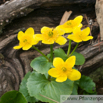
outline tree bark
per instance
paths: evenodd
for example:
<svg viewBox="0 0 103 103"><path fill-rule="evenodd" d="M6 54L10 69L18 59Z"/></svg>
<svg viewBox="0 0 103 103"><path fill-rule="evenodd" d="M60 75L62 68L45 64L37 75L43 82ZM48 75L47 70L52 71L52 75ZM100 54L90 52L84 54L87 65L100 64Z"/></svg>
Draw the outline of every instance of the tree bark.
<svg viewBox="0 0 103 103"><path fill-rule="evenodd" d="M87 75L89 74L103 64L102 59L103 61L103 49L102 44L101 42L100 51L98 46L94 46L97 44L93 42L95 42L97 38L97 34L99 33L99 27L95 19L95 15L94 0L69 0L64 2L64 0L41 0L43 1L35 0L12 0L5 4L4 4L0 6L0 17L4 20L8 19L12 19L12 15L10 14L14 11L12 10L17 11L17 12L16 16L21 10L20 8L24 7L25 9L32 5L32 10L28 11L31 12L31 13L24 17L18 18L14 20L7 25L2 29L2 33L0 35L0 83L0 96L4 94L6 92L13 89L17 90L19 89L19 85L24 76L28 71L32 71L32 69L30 65L31 60L41 55L39 53L31 48L31 49L27 51L23 51L22 49L18 50L14 50L13 47L16 45L18 45L17 34L20 30L24 31L29 27L33 27L35 31L35 33L40 33L40 31L41 27L46 26L51 27L55 27L59 24L63 14L67 9L67 11L71 10L73 12L71 16L70 15L70 19L72 19L78 15L82 15L86 14L87 16L88 21L93 19L93 22L91 26L91 30L92 34L95 37L91 45L90 42L86 42L80 43L79 48L78 46L77 52L81 53L85 56L86 60L85 64L83 66L79 66L77 67L83 74ZM49 47L50 46L39 43L39 44L35 46L38 47L44 54L48 54L50 51ZM65 45L61 46L57 45L59 44L54 44L54 49L60 47L67 51L68 45L68 41ZM85 15L82 23L84 24L83 28L89 26L85 17ZM1 11L2 10L4 10L3 6L8 6L4 8L6 9L3 19L3 11ZM12 4L15 8L11 7L11 11L7 9ZM72 50L76 44L72 42ZM14 1L18 5L13 5ZM65 36L66 38L68 34L66 34ZM37 8L38 6L38 9L34 9Z"/></svg>
<svg viewBox="0 0 103 103"><path fill-rule="evenodd" d="M100 29L101 40L103 40L103 0L96 0L96 6L95 4L96 14L97 19Z"/></svg>
<svg viewBox="0 0 103 103"><path fill-rule="evenodd" d="M46 7L53 6L58 6L66 4L66 5L71 4L86 3L88 4L93 3L91 4L95 3L95 0L66 0L68 1L62 0L9 0L11 1L6 1L4 4L0 5L0 33L2 33L2 30L4 26L11 22L12 22L13 19L16 18L20 17L25 16L29 13L33 11L35 9L39 8L41 6L48 6Z"/></svg>

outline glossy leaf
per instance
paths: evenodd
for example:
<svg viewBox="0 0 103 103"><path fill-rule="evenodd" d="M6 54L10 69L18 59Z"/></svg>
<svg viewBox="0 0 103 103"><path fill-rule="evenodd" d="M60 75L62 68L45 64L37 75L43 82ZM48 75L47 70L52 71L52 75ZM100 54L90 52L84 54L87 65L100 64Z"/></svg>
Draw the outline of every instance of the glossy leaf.
<svg viewBox="0 0 103 103"><path fill-rule="evenodd" d="M23 94L18 91L13 90L13 91L6 92L0 99L0 103L27 103L26 99L24 99L26 98L22 95Z"/></svg>
<svg viewBox="0 0 103 103"><path fill-rule="evenodd" d="M74 82L69 80L66 81L62 83L57 82L52 80L52 81L47 80L44 75L41 74L36 72L33 72L30 76L27 83L27 87L30 95L33 96L35 96L37 99L42 101L43 102L47 102L51 103L60 102L60 95L70 95L72 93L73 85Z"/></svg>
<svg viewBox="0 0 103 103"><path fill-rule="evenodd" d="M71 55L77 56L76 57L76 64L74 65L83 65L85 61L85 59L83 55L79 53L75 52Z"/></svg>
<svg viewBox="0 0 103 103"><path fill-rule="evenodd" d="M73 90L71 95L78 95L78 90L79 80L75 81L74 82Z"/></svg>
<svg viewBox="0 0 103 103"><path fill-rule="evenodd" d="M33 69L34 70L38 72L39 73L43 74L48 73L48 71L52 65L52 63L48 61L45 57L41 56L39 57L38 57L33 60L32 61L30 65Z"/></svg>
<svg viewBox="0 0 103 103"><path fill-rule="evenodd" d="M82 76L79 83L80 88L84 90L89 93L94 93L96 91L95 88L96 87L95 84L91 78L83 75Z"/></svg>
<svg viewBox="0 0 103 103"><path fill-rule="evenodd" d="M65 61L68 57L64 51L63 49L59 48L54 50L54 55L55 57L59 57L63 59Z"/></svg>
<svg viewBox="0 0 103 103"><path fill-rule="evenodd" d="M28 102L32 102L33 103L37 102L37 99L33 96L32 98L29 94L27 88L27 86L26 82L27 84L27 79L28 79L31 73L32 72L28 72L23 79L20 85L20 89L19 90L24 96Z"/></svg>

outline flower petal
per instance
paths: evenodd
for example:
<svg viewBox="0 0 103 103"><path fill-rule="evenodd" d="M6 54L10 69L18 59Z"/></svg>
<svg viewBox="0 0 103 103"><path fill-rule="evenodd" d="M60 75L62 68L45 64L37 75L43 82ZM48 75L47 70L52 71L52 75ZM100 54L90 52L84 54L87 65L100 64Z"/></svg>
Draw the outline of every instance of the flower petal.
<svg viewBox="0 0 103 103"><path fill-rule="evenodd" d="M63 45L67 42L66 38L65 38L61 36L59 36L55 42L59 44L59 45Z"/></svg>
<svg viewBox="0 0 103 103"><path fill-rule="evenodd" d="M55 42L52 40L48 41L46 40L42 40L42 43L47 44L53 44Z"/></svg>
<svg viewBox="0 0 103 103"><path fill-rule="evenodd" d="M36 45L40 41L35 39L35 35L34 35L32 37L31 36L28 36L24 38L27 40L26 46L28 43L29 45ZM25 44L23 46L25 45ZM24 43L25 43L25 42Z"/></svg>
<svg viewBox="0 0 103 103"><path fill-rule="evenodd" d="M70 34L70 36L69 34L67 38L71 40L72 40L76 37L72 34Z"/></svg>
<svg viewBox="0 0 103 103"><path fill-rule="evenodd" d="M14 46L13 49L18 49L22 48L22 46Z"/></svg>
<svg viewBox="0 0 103 103"><path fill-rule="evenodd" d="M84 25L80 24L78 26L79 28L83 28L81 27Z"/></svg>
<svg viewBox="0 0 103 103"><path fill-rule="evenodd" d="M42 34L38 34L34 35L35 40L39 41L42 40Z"/></svg>
<svg viewBox="0 0 103 103"><path fill-rule="evenodd" d="M57 26L57 29L60 29L65 31L65 33L69 33L73 32L73 28L67 27L64 26L64 25L61 25Z"/></svg>
<svg viewBox="0 0 103 103"><path fill-rule="evenodd" d="M82 41L82 39L77 35L71 34L70 36L69 34L67 38L73 40L73 41L78 43Z"/></svg>
<svg viewBox="0 0 103 103"><path fill-rule="evenodd" d="M59 75L59 71L55 68L51 68L48 72L49 75L53 77L58 77Z"/></svg>
<svg viewBox="0 0 103 103"><path fill-rule="evenodd" d="M74 56L69 57L65 62L65 66L68 68L70 68L74 67L76 61L76 57Z"/></svg>
<svg viewBox="0 0 103 103"><path fill-rule="evenodd" d="M28 28L25 32L25 35L33 36L34 34L34 29L32 27Z"/></svg>
<svg viewBox="0 0 103 103"><path fill-rule="evenodd" d="M17 37L19 41L20 40L21 40L25 34L21 31L20 30Z"/></svg>
<svg viewBox="0 0 103 103"><path fill-rule="evenodd" d="M43 34L47 33L46 34L53 29L45 26L41 28L41 33Z"/></svg>
<svg viewBox="0 0 103 103"><path fill-rule="evenodd" d="M34 39L34 40L31 41L31 45L35 45L40 41L38 41Z"/></svg>
<svg viewBox="0 0 103 103"><path fill-rule="evenodd" d="M83 35L87 36L87 34L88 36L90 32L90 28L88 27L86 28L81 31Z"/></svg>
<svg viewBox="0 0 103 103"><path fill-rule="evenodd" d="M65 33L72 33L73 32L73 28L65 28L64 31L65 29Z"/></svg>
<svg viewBox="0 0 103 103"><path fill-rule="evenodd" d="M67 80L67 75L62 75L64 76L57 77L56 80L58 82L63 82Z"/></svg>
<svg viewBox="0 0 103 103"><path fill-rule="evenodd" d="M75 24L75 25L79 26L78 25L82 22L83 16L79 15L81 16L77 16L73 21Z"/></svg>
<svg viewBox="0 0 103 103"><path fill-rule="evenodd" d="M73 34L67 36L69 37L66 38L73 40L74 42L78 42L77 43L82 41L82 39L79 35L81 34L81 31L79 27L77 27L73 30Z"/></svg>
<svg viewBox="0 0 103 103"><path fill-rule="evenodd" d="M80 27L76 27L73 31L74 36L75 35L79 35L81 32L81 31Z"/></svg>
<svg viewBox="0 0 103 103"><path fill-rule="evenodd" d="M92 37L94 36L88 36L84 38L83 41L87 41L94 38Z"/></svg>
<svg viewBox="0 0 103 103"><path fill-rule="evenodd" d="M23 50L27 50L31 48L33 46L29 44L25 44L27 45L23 46L22 50L23 48Z"/></svg>
<svg viewBox="0 0 103 103"><path fill-rule="evenodd" d="M54 29L61 29L64 30L62 29L63 25L59 25Z"/></svg>
<svg viewBox="0 0 103 103"><path fill-rule="evenodd" d="M70 79L72 81L79 80L81 78L81 74L78 70L72 69L72 71L70 75L68 75L68 79Z"/></svg>
<svg viewBox="0 0 103 103"><path fill-rule="evenodd" d="M63 35L65 34L65 30L64 30L60 28L55 28L53 31L54 34Z"/></svg>
<svg viewBox="0 0 103 103"><path fill-rule="evenodd" d="M53 66L57 68L62 68L64 66L64 62L63 59L59 58L61 57L57 57L55 58L54 58L53 62Z"/></svg>

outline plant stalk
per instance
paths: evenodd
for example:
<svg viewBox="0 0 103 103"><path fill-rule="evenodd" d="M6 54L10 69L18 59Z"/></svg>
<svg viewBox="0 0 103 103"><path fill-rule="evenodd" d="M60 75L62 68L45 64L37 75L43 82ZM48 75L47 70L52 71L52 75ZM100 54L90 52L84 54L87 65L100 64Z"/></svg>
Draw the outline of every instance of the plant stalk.
<svg viewBox="0 0 103 103"><path fill-rule="evenodd" d="M78 42L75 47L69 56L70 57L74 52L77 48L79 44Z"/></svg>
<svg viewBox="0 0 103 103"><path fill-rule="evenodd" d="M34 46L32 46L33 48L41 54L43 55L41 56L44 56L49 62L49 58L37 48Z"/></svg>
<svg viewBox="0 0 103 103"><path fill-rule="evenodd" d="M50 62L53 62L53 44L51 44L50 47ZM50 81L51 80L51 76L49 74L48 76L48 80Z"/></svg>
<svg viewBox="0 0 103 103"><path fill-rule="evenodd" d="M68 51L67 52L67 56L69 56L71 49L71 40L69 40Z"/></svg>
<svg viewBox="0 0 103 103"><path fill-rule="evenodd" d="M50 59L52 63L53 61L53 44L50 45L50 50L51 58Z"/></svg>

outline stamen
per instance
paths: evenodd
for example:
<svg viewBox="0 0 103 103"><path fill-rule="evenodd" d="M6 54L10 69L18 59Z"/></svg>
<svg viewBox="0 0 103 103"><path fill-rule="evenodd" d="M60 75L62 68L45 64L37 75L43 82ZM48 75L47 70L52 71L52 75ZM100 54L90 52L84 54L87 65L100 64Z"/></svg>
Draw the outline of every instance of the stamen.
<svg viewBox="0 0 103 103"><path fill-rule="evenodd" d="M53 36L53 32L51 31L47 34L51 37Z"/></svg>
<svg viewBox="0 0 103 103"><path fill-rule="evenodd" d="M62 67L62 70L65 72L68 70L64 67Z"/></svg>
<svg viewBox="0 0 103 103"><path fill-rule="evenodd" d="M27 39L26 39L22 42L27 42Z"/></svg>
<svg viewBox="0 0 103 103"><path fill-rule="evenodd" d="M69 22L68 21L67 25L71 25L73 23Z"/></svg>

